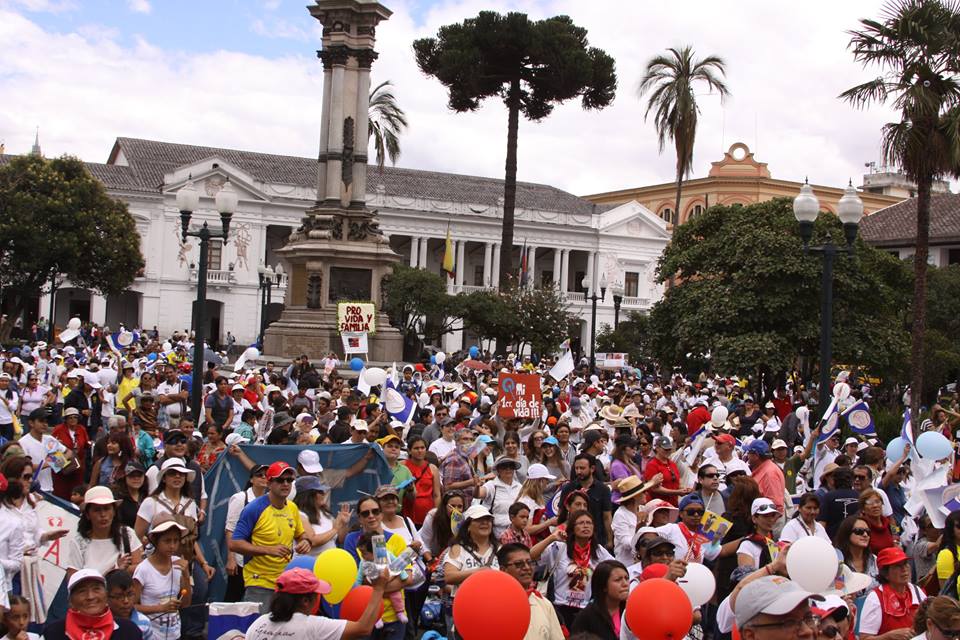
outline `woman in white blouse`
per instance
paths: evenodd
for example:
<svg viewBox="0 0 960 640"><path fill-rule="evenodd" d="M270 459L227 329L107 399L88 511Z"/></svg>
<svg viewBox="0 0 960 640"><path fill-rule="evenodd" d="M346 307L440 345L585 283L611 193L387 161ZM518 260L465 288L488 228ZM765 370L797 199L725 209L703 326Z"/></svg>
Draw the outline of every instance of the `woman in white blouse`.
<svg viewBox="0 0 960 640"><path fill-rule="evenodd" d="M820 499L815 493L809 492L802 495L799 501L797 514L787 522L780 535L780 541L791 543L803 537L814 536L821 538L833 544L824 527L817 521L820 510Z"/></svg>

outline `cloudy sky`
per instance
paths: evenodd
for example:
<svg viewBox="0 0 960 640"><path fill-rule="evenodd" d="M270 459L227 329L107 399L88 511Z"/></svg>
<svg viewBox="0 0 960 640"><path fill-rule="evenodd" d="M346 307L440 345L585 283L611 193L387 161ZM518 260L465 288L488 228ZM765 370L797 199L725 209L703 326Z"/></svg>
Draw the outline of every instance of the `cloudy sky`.
<svg viewBox="0 0 960 640"><path fill-rule="evenodd" d="M399 166L502 177L506 138L506 112L501 102L489 101L476 114L449 113L443 86L418 72L411 49L413 39L435 34L439 26L474 16L481 9L524 11L537 18L566 14L588 30L591 44L605 49L616 61L619 86L614 104L599 112L584 112L576 101L558 107L550 118L540 123L520 122L519 179L552 184L581 195L672 180L674 152L659 153L652 123L645 122L636 89L647 59L669 47L691 44L700 55L715 54L725 58L732 97L722 104L716 95L699 95L702 112L692 175L701 177L733 142L744 141L777 177L833 185L859 180L866 162L878 160L878 132L893 114L881 107L859 112L835 98L841 91L876 74L852 62L845 31L857 27L859 18L879 16L882 3L875 0L813 0L803 4L749 0L654 2L615 0L383 0L395 15L379 27L373 83L390 79L412 125L403 138ZM315 54L320 42L319 25L308 14L301 0L0 0L0 138L9 154L29 151L37 125L45 155L73 154L89 161L105 161L115 137L126 136L314 157L317 151L322 71Z"/></svg>

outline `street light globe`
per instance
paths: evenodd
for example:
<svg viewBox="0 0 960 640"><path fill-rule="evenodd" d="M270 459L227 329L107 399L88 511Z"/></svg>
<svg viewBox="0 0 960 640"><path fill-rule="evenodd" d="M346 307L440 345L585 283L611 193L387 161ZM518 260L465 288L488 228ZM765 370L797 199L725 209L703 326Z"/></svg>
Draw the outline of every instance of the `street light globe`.
<svg viewBox="0 0 960 640"><path fill-rule="evenodd" d="M236 210L238 203L238 196L237 191L233 188L229 178L215 196L215 204L218 212L222 214L233 214Z"/></svg>
<svg viewBox="0 0 960 640"><path fill-rule="evenodd" d="M837 208L838 216L843 224L849 224L858 225L863 216L864 210L864 206L862 201L859 197L855 187L853 187L851 182L845 190L844 194L839 201Z"/></svg>
<svg viewBox="0 0 960 640"><path fill-rule="evenodd" d="M265 269L264 274L267 278L271 278L273 277L275 272L274 271L272 267L268 266Z"/></svg>
<svg viewBox="0 0 960 640"><path fill-rule="evenodd" d="M177 208L181 211L187 211L191 212L196 211L199 205L199 194L192 179L188 179L188 182L178 190L176 197Z"/></svg>
<svg viewBox="0 0 960 640"><path fill-rule="evenodd" d="M800 193L795 198L793 202L793 209L796 219L801 223L806 222L813 223L816 219L819 213L819 202L815 195L811 186L806 182L801 186Z"/></svg>
<svg viewBox="0 0 960 640"><path fill-rule="evenodd" d="M581 284L584 289L588 289L590 285L590 281L588 276L584 276L581 282Z"/></svg>

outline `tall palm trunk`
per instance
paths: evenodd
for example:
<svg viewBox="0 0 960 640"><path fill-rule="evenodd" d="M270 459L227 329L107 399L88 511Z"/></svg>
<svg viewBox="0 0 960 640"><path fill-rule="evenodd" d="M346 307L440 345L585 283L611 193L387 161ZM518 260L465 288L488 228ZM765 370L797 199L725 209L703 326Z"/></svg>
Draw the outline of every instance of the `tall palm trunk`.
<svg viewBox="0 0 960 640"><path fill-rule="evenodd" d="M520 79L514 79L511 83L507 98L508 114L508 125L507 148L505 166L504 197L500 262L499 287L503 289L510 285L513 278L512 248L514 241L514 214L516 199L517 158L518 134L520 102Z"/></svg>
<svg viewBox="0 0 960 640"><path fill-rule="evenodd" d="M679 158L678 161L676 184L675 206L672 218L673 225L675 226L679 224L680 201L681 201L682 185L683 173L679 165Z"/></svg>
<svg viewBox="0 0 960 640"><path fill-rule="evenodd" d="M919 178L917 186L917 232L914 259L914 285L911 360L911 415L915 425L919 419L919 411L923 397L923 381L925 344L927 275L928 267L930 208L930 198L932 182L932 176L927 172Z"/></svg>

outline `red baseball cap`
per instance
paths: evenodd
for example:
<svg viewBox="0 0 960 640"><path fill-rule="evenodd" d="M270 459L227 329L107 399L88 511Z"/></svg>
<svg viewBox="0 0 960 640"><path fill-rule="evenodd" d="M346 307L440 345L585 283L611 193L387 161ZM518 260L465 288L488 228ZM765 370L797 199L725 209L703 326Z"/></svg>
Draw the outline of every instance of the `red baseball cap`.
<svg viewBox="0 0 960 640"><path fill-rule="evenodd" d="M730 434L723 433L718 435L714 436L714 442L728 444L732 446L736 446L736 439Z"/></svg>
<svg viewBox="0 0 960 640"><path fill-rule="evenodd" d="M330 584L317 578L312 572L302 568L295 568L284 572L276 579L276 591L291 594L308 594L313 593L324 594L328 594L333 590Z"/></svg>
<svg viewBox="0 0 960 640"><path fill-rule="evenodd" d="M640 578L641 581L657 578L664 578L669 570L668 565L661 563L655 563L649 565L643 569Z"/></svg>
<svg viewBox="0 0 960 640"><path fill-rule="evenodd" d="M282 461L278 461L271 464L267 469L266 474L266 478L270 480L278 478L288 471L296 477L296 471L288 464Z"/></svg>
<svg viewBox="0 0 960 640"><path fill-rule="evenodd" d="M878 568L899 564L908 560L908 557L902 549L898 547L888 547L878 552L876 561Z"/></svg>

